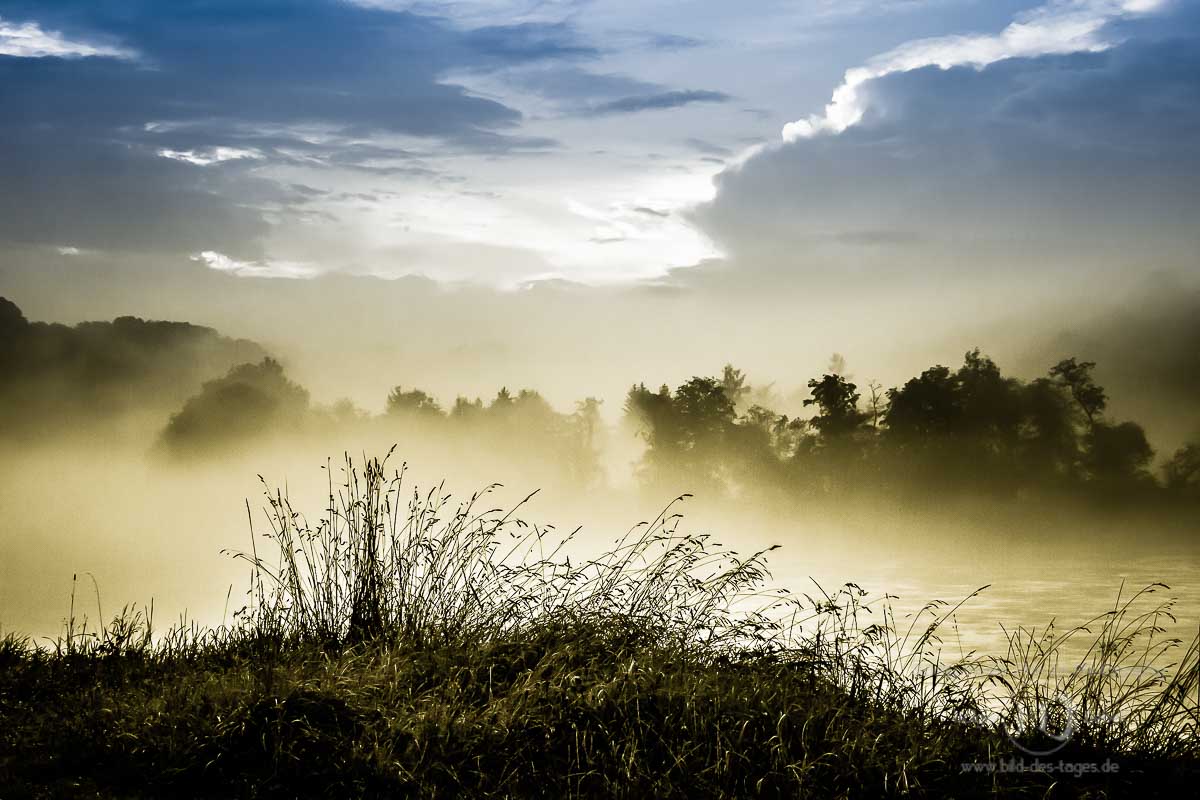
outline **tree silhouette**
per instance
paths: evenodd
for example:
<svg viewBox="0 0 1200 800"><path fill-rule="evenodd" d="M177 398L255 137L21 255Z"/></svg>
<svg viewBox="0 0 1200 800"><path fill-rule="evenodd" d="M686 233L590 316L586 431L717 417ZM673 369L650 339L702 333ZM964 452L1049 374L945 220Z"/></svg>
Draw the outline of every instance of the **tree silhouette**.
<svg viewBox="0 0 1200 800"><path fill-rule="evenodd" d="M744 372L734 368L732 364L727 363L723 368L721 380L721 386L727 397L736 409L741 407L744 400L750 394L751 389L747 384Z"/></svg>
<svg viewBox="0 0 1200 800"><path fill-rule="evenodd" d="M237 364L262 359L267 353L253 342L225 338L210 328L178 322L149 321L127 316L108 322L84 322L73 326L28 321L15 303L0 297L0 440L41 437L107 425L117 418L133 412L151 412L165 417L198 391L203 381L222 374Z"/></svg>
<svg viewBox="0 0 1200 800"><path fill-rule="evenodd" d="M29 323L17 305L6 298L0 296L0 335L13 335L29 327Z"/></svg>
<svg viewBox="0 0 1200 800"><path fill-rule="evenodd" d="M576 403L576 409L571 418L572 428L577 440L571 450L570 469L577 484L584 486L594 483L601 477L600 458L600 433L603 427L600 409L603 401L593 397L589 397Z"/></svg>
<svg viewBox="0 0 1200 800"><path fill-rule="evenodd" d="M1023 388L1020 401L1022 417L1019 433L1019 454L1025 468L1031 475L1068 477L1076 472L1080 456L1080 442L1073 419L1072 399L1065 394L1060 383L1049 378L1038 378Z"/></svg>
<svg viewBox="0 0 1200 800"><path fill-rule="evenodd" d="M177 414L173 415L162 434L162 441L170 448L178 450L204 449L273 432L296 431L304 424L309 407L309 396L306 390L286 378L282 365L274 359L266 358L256 364L242 364L231 369L225 376L205 383L199 393L188 400Z"/></svg>
<svg viewBox="0 0 1200 800"><path fill-rule="evenodd" d="M386 405L386 413L393 416L416 416L428 418L440 418L446 416L435 399L422 390L416 389L405 391L401 386L397 386L392 389L387 398Z"/></svg>
<svg viewBox="0 0 1200 800"><path fill-rule="evenodd" d="M999 368L992 359L984 355L977 348L966 353L963 366L957 372L957 377L962 430L964 434L975 437L988 447L997 451L1011 447L1016 441L1022 417L1019 382L1002 376Z"/></svg>
<svg viewBox="0 0 1200 800"><path fill-rule="evenodd" d="M1049 374L1067 388L1080 409L1085 415L1089 425L1093 425L1098 415L1104 411L1107 405L1107 397L1103 389L1095 383L1091 373L1096 365L1094 362L1079 362L1073 357L1061 361L1049 370Z"/></svg>
<svg viewBox="0 0 1200 800"><path fill-rule="evenodd" d="M649 390L643 382L631 387L627 394L624 409L626 419L634 433L646 441L651 451L677 450L678 446L673 400L670 389L664 384L657 393Z"/></svg>
<svg viewBox="0 0 1200 800"><path fill-rule="evenodd" d="M694 447L699 444L716 442L732 427L735 416L734 403L727 395L721 383L713 378L693 377L677 389L674 395L674 408L677 415L685 447Z"/></svg>
<svg viewBox="0 0 1200 800"><path fill-rule="evenodd" d="M938 365L925 370L919 377L911 379L900 388L888 390L888 406L885 416L889 437L907 443L928 443L932 438L947 436L958 429L962 415L962 411L958 377L945 366Z"/></svg>
<svg viewBox="0 0 1200 800"><path fill-rule="evenodd" d="M1167 488L1174 491L1200 494L1200 444L1189 443L1175 452L1172 457L1164 466L1164 475Z"/></svg>
<svg viewBox="0 0 1200 800"><path fill-rule="evenodd" d="M477 398L473 401L464 396L460 396L456 397L455 404L451 411L450 416L457 420L471 420L480 416L484 411L484 406L481 399Z"/></svg>
<svg viewBox="0 0 1200 800"><path fill-rule="evenodd" d="M1130 485L1147 482L1152 479L1147 469L1154 453L1141 426L1133 422L1125 422L1113 425L1103 422L1095 422L1085 438L1086 450L1086 465L1092 477L1106 483Z"/></svg>
<svg viewBox="0 0 1200 800"><path fill-rule="evenodd" d="M495 414L501 414L505 413L511 409L515 401L507 387L502 387L497 394L488 407L489 412Z"/></svg>
<svg viewBox="0 0 1200 800"><path fill-rule="evenodd" d="M809 421L825 440L843 437L860 429L867 416L857 409L860 396L855 385L840 375L826 374L820 380L812 379L807 383L812 396L804 401L805 406L816 406L820 413Z"/></svg>

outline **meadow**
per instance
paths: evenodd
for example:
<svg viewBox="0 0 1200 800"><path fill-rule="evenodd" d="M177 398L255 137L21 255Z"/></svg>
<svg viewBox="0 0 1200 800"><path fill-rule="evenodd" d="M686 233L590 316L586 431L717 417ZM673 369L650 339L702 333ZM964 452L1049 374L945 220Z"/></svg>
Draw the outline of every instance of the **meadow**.
<svg viewBox="0 0 1200 800"><path fill-rule="evenodd" d="M918 614L902 615L853 584L797 596L772 588L767 551L739 556L705 536L688 534L674 504L596 557L579 558L572 536L521 521L522 507L493 509L489 490L457 502L441 486L419 492L386 458L328 468L326 503L312 519L282 491L264 485L266 522L249 505L250 549L226 554L250 567L251 583L218 627L183 623L158 631L152 608L126 608L105 622L99 588L78 580L62 635L47 646L10 633L0 645L0 776L4 797L305 797L964 796L1063 797L1180 796L1200 773L1200 641L1175 638L1162 585L1132 590L1083 628L1010 629L1007 652L944 655L959 603L931 602ZM96 606L99 625L82 610Z"/></svg>

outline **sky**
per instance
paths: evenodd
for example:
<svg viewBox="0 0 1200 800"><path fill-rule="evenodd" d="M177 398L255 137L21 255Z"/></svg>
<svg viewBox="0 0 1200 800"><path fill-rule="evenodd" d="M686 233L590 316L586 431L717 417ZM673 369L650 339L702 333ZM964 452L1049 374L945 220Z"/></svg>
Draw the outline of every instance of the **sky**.
<svg viewBox="0 0 1200 800"><path fill-rule="evenodd" d="M448 388L453 377L577 381L604 363L630 371L670 362L679 374L737 359L763 370L811 372L835 349L874 374L909 374L927 358L951 359L975 343L993 349L1017 330L1085 336L1088 320L1164 284L1175 297L1193 290L1200 270L1200 10L1192 0L762 0L749 6L711 0L470 0L438 3L391 0L0 0L0 287L33 317L69 321L127 313L194 320L303 354L323 353L307 373L376 393L385 379L355 379L345 343L421 370Z"/></svg>

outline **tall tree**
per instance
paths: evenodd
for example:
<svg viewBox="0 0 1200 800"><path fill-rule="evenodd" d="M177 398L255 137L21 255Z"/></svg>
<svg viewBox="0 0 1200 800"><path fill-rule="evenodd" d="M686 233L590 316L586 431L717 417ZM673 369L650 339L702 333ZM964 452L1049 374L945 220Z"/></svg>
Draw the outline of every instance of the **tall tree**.
<svg viewBox="0 0 1200 800"><path fill-rule="evenodd" d="M804 401L805 406L816 406L819 411L818 415L810 420L810 424L819 431L823 438L832 439L845 436L858 430L865 420L865 415L857 409L860 396L855 385L839 375L826 374L820 380L812 379L807 383L812 396Z"/></svg>
<svg viewBox="0 0 1200 800"><path fill-rule="evenodd" d="M1024 387L1021 399L1022 420L1020 434L1022 458L1031 475L1067 477L1077 472L1080 455L1079 435L1074 422L1073 400L1066 394L1061 384L1050 378L1038 378Z"/></svg>
<svg viewBox="0 0 1200 800"><path fill-rule="evenodd" d="M1180 448L1164 466L1163 470L1167 488L1174 491L1200 494L1200 444L1190 443Z"/></svg>
<svg viewBox="0 0 1200 800"><path fill-rule="evenodd" d="M674 407L679 419L685 447L693 448L701 444L716 443L732 426L735 416L734 402L727 395L721 383L713 378L694 377L676 389L674 397Z"/></svg>
<svg viewBox="0 0 1200 800"><path fill-rule="evenodd" d="M727 397L735 408L741 408L745 399L751 393L751 387L747 384L745 373L741 370L734 368L732 364L726 364L723 368L721 380L721 386Z"/></svg>
<svg viewBox="0 0 1200 800"><path fill-rule="evenodd" d="M1107 397L1104 391L1093 379L1092 371L1097 364L1087 361L1079 362L1075 357L1062 360L1049 370L1049 375L1065 386L1088 421L1089 426L1094 425L1098 416L1104 411L1107 405Z"/></svg>
<svg viewBox="0 0 1200 800"><path fill-rule="evenodd" d="M907 443L921 445L928 444L932 437L943 437L958 430L962 414L962 409L958 376L945 366L937 365L926 370L918 377L909 380L901 388L888 390L888 407L885 417L889 438Z"/></svg>

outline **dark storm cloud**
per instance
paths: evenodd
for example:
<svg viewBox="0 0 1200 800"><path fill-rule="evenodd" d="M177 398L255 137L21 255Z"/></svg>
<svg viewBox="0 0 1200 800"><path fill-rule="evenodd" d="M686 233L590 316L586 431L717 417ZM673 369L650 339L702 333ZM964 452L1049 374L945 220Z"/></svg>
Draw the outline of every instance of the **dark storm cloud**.
<svg viewBox="0 0 1200 800"><path fill-rule="evenodd" d="M865 83L867 116L845 131L770 147L718 177L716 200L697 211L696 219L746 270L810 276L827 268L812 243L834 240L851 250L865 245L926 243L956 269L969 272L996 266L979 252L990 247L1005 255L1014 270L1051 264L1078 265L1092 259L1122 259L1131 265L1196 252L1195 220L1200 212L1200 30L1193 15L1179 18L1168 36L1128 26L1129 40L1103 53L1009 59L981 69L928 67ZM887 231L887 243L862 231ZM918 272L929 265L909 259ZM861 265L862 252L846 256Z"/></svg>
<svg viewBox="0 0 1200 800"><path fill-rule="evenodd" d="M646 95L624 97L597 105L591 109L591 113L596 115L630 113L652 110L672 109L695 103L723 103L729 101L732 97L722 92L706 90L678 90Z"/></svg>
<svg viewBox="0 0 1200 800"><path fill-rule="evenodd" d="M302 158L306 165L420 174L429 169L403 150L353 141L378 134L422 137L454 150L493 153L550 149L553 141L507 134L520 119L519 112L439 81L447 70L499 67L590 56L591 51L574 40L570 30L560 25L496 26L463 33L437 19L366 9L331 0L214 0L165 3L143 0L60 2L0 2L0 17L11 23L31 22L80 40L114 42L134 58L0 58L0 237L14 241L132 249L194 249L218 241L227 252L253 256L253 242L267 227L251 196L279 205L268 182L249 174L252 167ZM207 167L161 157L163 150L208 161ZM217 147L236 148L244 157L217 163ZM300 127L322 129L323 140L299 135Z"/></svg>

